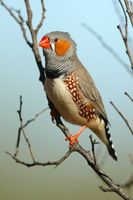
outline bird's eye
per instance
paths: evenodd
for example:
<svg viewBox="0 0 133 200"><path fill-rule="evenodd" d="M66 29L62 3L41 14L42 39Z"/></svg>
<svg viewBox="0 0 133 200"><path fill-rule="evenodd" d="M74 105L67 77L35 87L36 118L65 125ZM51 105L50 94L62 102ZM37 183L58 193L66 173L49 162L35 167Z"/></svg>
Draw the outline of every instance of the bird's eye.
<svg viewBox="0 0 133 200"><path fill-rule="evenodd" d="M54 42L57 42L58 40L58 38L56 38L55 37Z"/></svg>

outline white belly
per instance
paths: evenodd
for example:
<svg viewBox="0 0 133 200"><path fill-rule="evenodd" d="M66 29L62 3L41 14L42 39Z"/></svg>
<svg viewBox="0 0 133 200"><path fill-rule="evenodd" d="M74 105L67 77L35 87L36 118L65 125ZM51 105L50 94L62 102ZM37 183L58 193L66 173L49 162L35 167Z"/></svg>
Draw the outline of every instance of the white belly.
<svg viewBox="0 0 133 200"><path fill-rule="evenodd" d="M66 86L61 78L53 79L46 78L45 83L45 90L48 97L53 103L61 115L65 120L75 124L82 125L86 124L86 119L85 119L79 115L79 111L77 106L73 100L72 97L71 93L67 90Z"/></svg>
<svg viewBox="0 0 133 200"><path fill-rule="evenodd" d="M78 107L74 101L73 101L71 93L67 90L67 88L62 79L50 79L46 78L45 83L45 90L48 97L54 105L64 119L69 122L75 124L82 126L85 125L89 128L94 132L95 132L98 137L106 144L108 143L105 132L105 129L103 120L100 120L98 116L96 120L93 120L95 119L88 121L79 115L79 111Z"/></svg>

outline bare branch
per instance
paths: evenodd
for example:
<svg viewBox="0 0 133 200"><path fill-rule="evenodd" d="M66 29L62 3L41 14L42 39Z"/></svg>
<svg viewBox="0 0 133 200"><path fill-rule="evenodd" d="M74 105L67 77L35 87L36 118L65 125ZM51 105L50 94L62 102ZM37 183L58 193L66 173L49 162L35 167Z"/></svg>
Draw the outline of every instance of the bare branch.
<svg viewBox="0 0 133 200"><path fill-rule="evenodd" d="M122 10L124 14L125 20L125 34L124 39L127 40L128 34L128 21L127 17L126 12L122 3L121 0L118 0L121 6Z"/></svg>
<svg viewBox="0 0 133 200"><path fill-rule="evenodd" d="M34 117L29 120L27 120L27 122L23 125L23 129L24 128L29 124L34 121L42 114L49 109L48 107L44 109L43 110L36 114L35 115Z"/></svg>
<svg viewBox="0 0 133 200"><path fill-rule="evenodd" d="M132 199L128 197L128 196L121 187L117 184L104 172L102 170L98 164L95 164L94 160L89 151L87 151L81 147L78 143L75 143L71 145L69 151L60 159L56 161L50 162L52 161L44 162L45 163L35 161L32 163L28 163L24 161L22 161L17 158L8 152L6 153L9 155L18 163L28 167L39 166L46 166L53 165L57 166L59 165L71 155L71 153L75 151L82 155L84 157L88 164L96 173L107 185L109 188L108 192L109 191L114 192L124 199L127 200L132 200Z"/></svg>
<svg viewBox="0 0 133 200"><path fill-rule="evenodd" d="M40 80L43 85L44 85L45 77L45 70L42 64L41 57L38 48L37 37L37 33L36 29L34 30L32 23L32 12L29 0L25 0L26 9L27 13L27 21L26 23L29 29L31 35L32 41L31 43L26 34L25 22L22 16L20 11L15 9L10 8L2 1L4 0L0 0L1 5L4 7L17 23L20 27L25 41L32 50L39 70L40 76L39 80ZM45 11L44 2L41 0L42 11L42 15L40 23L37 25L39 25L39 29L37 28L39 30L41 27L43 23L44 19L42 19L44 14L45 17ZM17 13L18 17L17 18L13 11L15 11Z"/></svg>
<svg viewBox="0 0 133 200"><path fill-rule="evenodd" d="M89 151L85 151L80 145L76 143L76 144L71 145L71 148L82 155L86 160L88 164L96 173L108 186L111 191L116 193L124 199L127 200L131 200L130 196L129 198L128 196L120 186L113 182L113 180L104 172L103 172L98 164L95 164L94 160L91 155Z"/></svg>
<svg viewBox="0 0 133 200"><path fill-rule="evenodd" d="M126 52L130 61L131 65L131 69L133 70L133 58L129 47L128 42L127 35L123 36L125 35L123 33L120 25L117 26L117 27L122 37L124 44L126 48ZM126 32L127 32L127 31L126 30Z"/></svg>
<svg viewBox="0 0 133 200"><path fill-rule="evenodd" d="M128 13L129 18L132 25L133 27L133 2L128 0L124 0L126 8L126 12Z"/></svg>
<svg viewBox="0 0 133 200"><path fill-rule="evenodd" d="M128 19L123 5L121 1L122 0L119 0L120 5L124 14L125 20L125 32L124 34L120 25L117 26L117 27L120 33L124 43L126 50L126 52L128 56L131 66L132 71L133 69L133 56L129 47L128 40Z"/></svg>
<svg viewBox="0 0 133 200"><path fill-rule="evenodd" d="M44 0L41 0L41 1L42 15L40 21L37 26L35 30L36 34L37 33L43 24L45 17L45 12L46 10L44 4Z"/></svg>
<svg viewBox="0 0 133 200"><path fill-rule="evenodd" d="M17 9L10 8L1 0L0 1L1 4L13 18L17 23L20 27L24 38L26 43L30 46L28 47L32 47L32 44L29 40L27 36L25 27L24 22L24 20L22 16L21 17L21 13L20 10L15 10ZM18 17L17 18L13 11L15 11L17 13Z"/></svg>
<svg viewBox="0 0 133 200"><path fill-rule="evenodd" d="M114 7L115 12L118 17L119 21L123 23L123 16L121 12L120 11L121 8L119 6L119 2L116 0L112 0L112 3Z"/></svg>
<svg viewBox="0 0 133 200"><path fill-rule="evenodd" d="M22 100L22 96L20 96L20 107L18 111L17 111L19 116L20 122L20 128L18 130L18 136L19 140L17 142L16 151L14 155L17 156L18 152L18 150L20 138L21 130L28 146L31 157L34 163L35 160L32 152L32 150L31 145L28 138L27 137L25 133L24 125L23 125L22 110L22 104L23 104Z"/></svg>
<svg viewBox="0 0 133 200"><path fill-rule="evenodd" d="M20 21L19 25L20 25L21 30L26 43L28 44L30 48L32 48L32 44L29 40L26 33L25 23L24 25L25 22L21 14L20 10L15 10L18 15L18 17Z"/></svg>
<svg viewBox="0 0 133 200"><path fill-rule="evenodd" d="M132 135L133 135L133 130L129 124L128 120L124 117L124 116L118 109L112 101L110 101L110 104L114 107L117 112L121 117L124 121L129 129Z"/></svg>
<svg viewBox="0 0 133 200"><path fill-rule="evenodd" d="M126 92L124 93L133 103L133 98Z"/></svg>
<svg viewBox="0 0 133 200"><path fill-rule="evenodd" d="M29 148L29 151L32 158L32 163L30 163L23 161L19 159L14 155L10 154L12 153L7 152L8 155L18 163L28 167L39 166L44 166L55 165L56 167L58 166L72 154L70 153L76 152L80 154L80 155L84 157L88 164L102 180L106 183L109 188L111 192L115 192L116 193L124 199L127 200L131 200L121 187L112 180L101 168L97 163L95 155L94 145L98 143L90 137L92 145L92 150L93 156L92 156L90 151L87 151L78 144L80 143L74 143L71 145L70 146L68 152L62 157L58 160L56 161L40 162L36 161L34 156L31 150L31 146L29 141L25 135L25 133L22 115L22 107L23 103L22 100L22 96L20 96L20 104L18 112L20 121L20 126L22 130L22 132ZM60 118L60 115L57 115L55 119L58 127L60 128L65 135L66 136L68 137L68 134L70 134L69 130L65 127ZM29 125L30 123L30 122L26 124Z"/></svg>
<svg viewBox="0 0 133 200"><path fill-rule="evenodd" d="M33 14L31 9L30 2L29 0L25 0L25 4L27 13L27 22L26 23L29 29L33 40L35 39L33 39L34 33L34 31L32 23L32 18Z"/></svg>
<svg viewBox="0 0 133 200"><path fill-rule="evenodd" d="M93 157L95 165L97 164L97 162L95 152L95 145L100 143L95 141L97 140L94 139L93 141L92 135L89 136L91 143L92 149Z"/></svg>
<svg viewBox="0 0 133 200"><path fill-rule="evenodd" d="M28 163L24 161L22 161L15 156L8 152L6 152L8 155L12 157L12 159L13 159L18 163L28 167L40 166L44 166L55 165L56 168L58 166L69 157L72 152L70 149L63 157L56 161L50 161L46 162L42 163L44 162L39 162L34 160L33 163Z"/></svg>
<svg viewBox="0 0 133 200"><path fill-rule="evenodd" d="M1 5L5 8L8 12L19 25L20 23L20 22L18 18L16 17L11 8L8 7L3 1L4 0L0 0Z"/></svg>
<svg viewBox="0 0 133 200"><path fill-rule="evenodd" d="M122 60L121 58L113 48L107 44L101 36L90 27L85 23L80 24L95 37L100 43L103 47L105 49L119 62L122 66L124 66L127 71L130 75L132 75L131 72L130 68L129 70L129 65Z"/></svg>
<svg viewBox="0 0 133 200"><path fill-rule="evenodd" d="M33 46L32 49L35 59L36 62L39 70L40 76L39 80L40 80L43 85L44 85L45 79L45 70L42 64L41 58L38 47L37 38L37 33L36 29L34 30L32 22L32 14L33 16L29 0L25 0L25 4L27 15L27 23L26 23L28 27L31 34ZM45 12L44 2L43 1L41 3L43 12L42 13L43 16ZM41 20L41 23L39 23L39 27L38 31L43 24L43 20L45 19Z"/></svg>
<svg viewBox="0 0 133 200"><path fill-rule="evenodd" d="M23 104L22 100L22 96L20 96L20 107L18 111L17 111L19 115L20 122L20 126L18 130L18 136L17 140L15 153L14 156L16 157L18 155L19 151L19 147L20 141L21 131L23 132L25 127L26 127L32 122L33 122L42 114L47 110L50 108L46 108L41 111L38 113L32 118L28 120L27 121L24 125L23 123L22 114L22 102ZM31 148L31 146L28 139L27 140L26 135L24 132L24 136L28 144L29 148ZM32 155L32 152L31 153Z"/></svg>

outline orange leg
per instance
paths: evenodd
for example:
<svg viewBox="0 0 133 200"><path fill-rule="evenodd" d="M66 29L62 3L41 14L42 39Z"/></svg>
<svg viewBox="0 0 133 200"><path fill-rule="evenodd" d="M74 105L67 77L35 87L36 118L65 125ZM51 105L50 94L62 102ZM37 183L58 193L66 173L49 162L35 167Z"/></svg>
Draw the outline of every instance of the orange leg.
<svg viewBox="0 0 133 200"><path fill-rule="evenodd" d="M86 125L85 125L81 127L78 132L74 135L72 135L66 138L66 140L69 140L69 144L71 145L76 142L78 143L78 138L85 129L87 128Z"/></svg>

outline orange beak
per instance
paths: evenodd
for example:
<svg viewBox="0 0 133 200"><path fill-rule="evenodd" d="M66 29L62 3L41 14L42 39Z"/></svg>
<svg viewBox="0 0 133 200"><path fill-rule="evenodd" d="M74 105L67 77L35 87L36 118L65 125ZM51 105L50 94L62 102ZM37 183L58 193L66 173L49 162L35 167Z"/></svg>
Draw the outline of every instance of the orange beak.
<svg viewBox="0 0 133 200"><path fill-rule="evenodd" d="M43 38L42 36L41 42L40 40L39 46L43 48L47 48L46 49L51 47L50 44L50 42L48 36L44 36Z"/></svg>

